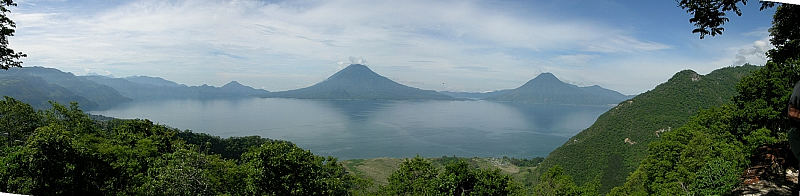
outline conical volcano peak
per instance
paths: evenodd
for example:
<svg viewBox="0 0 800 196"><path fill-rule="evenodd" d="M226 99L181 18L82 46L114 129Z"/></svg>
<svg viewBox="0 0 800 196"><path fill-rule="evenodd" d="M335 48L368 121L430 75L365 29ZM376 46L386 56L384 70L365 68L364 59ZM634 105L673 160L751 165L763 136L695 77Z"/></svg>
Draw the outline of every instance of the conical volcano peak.
<svg viewBox="0 0 800 196"><path fill-rule="evenodd" d="M372 70L365 65L361 64L350 64L350 65L339 71L340 72L373 72Z"/></svg>
<svg viewBox="0 0 800 196"><path fill-rule="evenodd" d="M547 72L540 74L532 80L553 80L560 81L554 74Z"/></svg>
<svg viewBox="0 0 800 196"><path fill-rule="evenodd" d="M369 80L378 80L384 77L374 72L366 66L362 64L350 64L350 65L334 74L334 75L330 76L327 80L362 80L360 81Z"/></svg>
<svg viewBox="0 0 800 196"><path fill-rule="evenodd" d="M238 81L232 81L226 84L222 86L225 87L234 87L245 86L243 85L242 84L237 82Z"/></svg>
<svg viewBox="0 0 800 196"><path fill-rule="evenodd" d="M595 105L615 104L627 98L620 93L597 86L581 87L571 84L566 83L560 80L552 73L542 73L537 76L518 88L510 90L505 93L489 97L486 99L493 100L518 102L533 103L562 104Z"/></svg>
<svg viewBox="0 0 800 196"><path fill-rule="evenodd" d="M554 74L547 72L546 73L542 73L540 74L536 77L530 80L525 84L524 83L523 87L527 86L542 85L552 85L554 84L567 85L567 84L558 79Z"/></svg>
<svg viewBox="0 0 800 196"><path fill-rule="evenodd" d="M418 89L400 84L376 73L361 63L353 63L323 81L308 87L299 89L273 93L269 96L276 97L296 98L319 99L453 99L453 98L434 91Z"/></svg>
<svg viewBox="0 0 800 196"><path fill-rule="evenodd" d="M352 64L348 65L345 69L369 69L366 65L360 64Z"/></svg>

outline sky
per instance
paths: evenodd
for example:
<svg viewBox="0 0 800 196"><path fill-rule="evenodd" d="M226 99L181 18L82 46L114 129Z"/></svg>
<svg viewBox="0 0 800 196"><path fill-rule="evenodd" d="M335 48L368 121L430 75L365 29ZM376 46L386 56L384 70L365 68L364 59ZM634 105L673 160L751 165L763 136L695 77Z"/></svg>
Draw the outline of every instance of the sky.
<svg viewBox="0 0 800 196"><path fill-rule="evenodd" d="M719 68L747 63L762 65L767 61L764 52L770 49L768 30L775 8L759 11L759 5L754 1L744 7L742 17L731 14L722 36L701 38L691 32L690 16L671 0L653 1L609 0L544 1L418 0L389 1L367 0L281 1L182 1L158 0L100 1L19 0L9 17L17 23L16 35L10 39L11 48L28 54L23 66L51 67L79 75L96 74L123 77L141 75L160 77L187 85L206 84L220 86L234 80L247 85L272 91L280 91L306 87L323 80L352 62L363 62L376 72L400 83L422 89L479 92L515 88L543 72L553 73L563 81L580 86L598 85L627 94L643 93L666 81L676 72L690 68L703 75Z"/></svg>

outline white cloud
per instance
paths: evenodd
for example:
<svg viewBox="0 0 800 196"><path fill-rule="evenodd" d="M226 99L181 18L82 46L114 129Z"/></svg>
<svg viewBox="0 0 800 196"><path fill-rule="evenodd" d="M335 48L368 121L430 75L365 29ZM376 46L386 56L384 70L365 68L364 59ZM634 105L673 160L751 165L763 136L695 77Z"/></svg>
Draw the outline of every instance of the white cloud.
<svg viewBox="0 0 800 196"><path fill-rule="evenodd" d="M735 56L735 60L732 65L742 65L748 63L758 65L762 65L766 63L767 59L766 52L775 47L769 43L769 37L765 37L764 39L760 40L754 41L750 47L745 47L738 49L738 50Z"/></svg>
<svg viewBox="0 0 800 196"><path fill-rule="evenodd" d="M593 59L599 58L598 57L598 55L586 54L571 54L567 55L561 55L554 57L552 61L554 65L555 64L559 64L575 66L585 66Z"/></svg>
<svg viewBox="0 0 800 196"><path fill-rule="evenodd" d="M233 79L271 90L285 90L304 86L322 80L342 67L349 56L362 56L370 59L370 66L379 73L404 81L415 81L416 87L442 90L442 83L448 83L447 90L481 91L515 87L543 71L562 71L566 78L583 81L576 73L599 74L599 70L565 69L559 64L584 65L606 55L630 55L672 49L671 45L638 38L614 26L602 25L589 20L564 19L544 14L530 13L524 16L489 7L478 1L368 1L354 0L265 2L257 1L175 1L144 0L129 2L92 12L80 10L37 9L47 5L32 3L19 6L24 8L10 16L19 24L18 35L12 38L14 48L29 54L26 65L43 65L83 74L89 70L103 70L118 76L135 75L155 75L191 85L206 83L221 85ZM593 53L555 56L540 53L553 52ZM609 80L592 77L586 83ZM507 50L523 50L527 54L521 55ZM409 63L423 58L427 63ZM405 66L394 70L392 66ZM620 63L633 66L637 63Z"/></svg>
<svg viewBox="0 0 800 196"><path fill-rule="evenodd" d="M600 40L591 43L586 46L585 50L593 52L602 52L609 53L626 52L651 51L667 49L672 48L665 44L649 41L643 41L627 36L618 35L616 36L610 36L605 39Z"/></svg>

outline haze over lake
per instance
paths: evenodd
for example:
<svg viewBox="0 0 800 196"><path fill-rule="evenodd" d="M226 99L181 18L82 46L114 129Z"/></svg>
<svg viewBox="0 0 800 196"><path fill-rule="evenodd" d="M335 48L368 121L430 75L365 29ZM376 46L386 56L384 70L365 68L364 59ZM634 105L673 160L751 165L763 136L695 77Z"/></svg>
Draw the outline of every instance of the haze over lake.
<svg viewBox="0 0 800 196"><path fill-rule="evenodd" d="M611 106L584 106L504 103L485 101L390 101L368 100L316 100L265 98L200 100L194 99L141 101L135 101L105 110L88 112L94 114L120 118L144 118L173 127L207 133L224 137L258 135L266 138L288 140L319 155L334 156L343 159L386 157L411 157L418 154L427 157L441 156L484 157L526 157L545 156L575 134L591 125L599 115L608 110Z"/></svg>

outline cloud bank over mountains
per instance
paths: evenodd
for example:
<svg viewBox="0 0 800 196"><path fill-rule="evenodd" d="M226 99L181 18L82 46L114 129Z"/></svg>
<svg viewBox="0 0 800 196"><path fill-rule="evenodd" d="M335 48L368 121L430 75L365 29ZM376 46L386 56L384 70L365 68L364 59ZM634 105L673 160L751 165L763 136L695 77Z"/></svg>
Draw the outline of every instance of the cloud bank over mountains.
<svg viewBox="0 0 800 196"><path fill-rule="evenodd" d="M31 55L26 60L26 66L38 65L54 67L79 74L96 73L113 74L118 76L145 75L161 76L192 85L207 83L219 85L231 80L243 81L268 90L284 90L307 86L341 69L343 63L368 58L374 69L400 81L415 81L426 89L480 91L509 88L541 72L553 72L570 81L600 84L627 93L641 92L666 79L672 71L703 65L707 70L740 62L758 63L760 59L752 55L764 47L758 46L751 51L747 47L737 54L717 54L716 59L682 58L674 60L686 46L649 35L651 30L631 24L609 22L558 9L559 2L510 2L502 3L487 1L374 1L352 0L314 1L168 1L146 0L105 2L99 1L60 2L60 1L22 1L11 16L18 24L18 34L11 39L12 46ZM737 39L720 45L730 46L754 41L746 39ZM636 83L639 70L650 80ZM682 13L673 7L664 7L680 18ZM611 14L609 21L628 16ZM619 80L604 79L609 75L616 75ZM690 35L688 28L679 30Z"/></svg>

